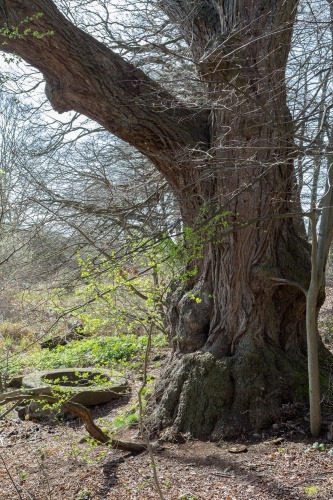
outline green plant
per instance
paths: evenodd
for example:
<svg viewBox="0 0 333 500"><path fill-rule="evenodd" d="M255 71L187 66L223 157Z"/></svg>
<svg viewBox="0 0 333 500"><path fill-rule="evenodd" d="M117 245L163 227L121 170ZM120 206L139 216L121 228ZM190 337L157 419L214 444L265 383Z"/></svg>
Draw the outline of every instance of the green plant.
<svg viewBox="0 0 333 500"><path fill-rule="evenodd" d="M136 249L133 242L128 242L131 261L126 255L122 258L116 253L111 254L108 259L97 261L87 256L84 260L78 255L78 262L81 269L81 275L87 284L77 290L76 294L84 303L78 315L84 326L84 331L91 334L109 331L116 333L143 333L149 321L153 321L156 330L164 331L165 312L164 304L172 276L164 263L166 258L157 246L146 250L144 241Z"/></svg>
<svg viewBox="0 0 333 500"><path fill-rule="evenodd" d="M316 450L322 452L327 450L327 445L323 443L314 442L312 446L308 447L306 450L306 452L314 451Z"/></svg>
<svg viewBox="0 0 333 500"><path fill-rule="evenodd" d="M20 467L16 467L16 471L18 475L19 479L19 484L21 485L26 481L27 477L27 473Z"/></svg>
<svg viewBox="0 0 333 500"><path fill-rule="evenodd" d="M109 337L100 337L96 336L72 342L64 346L59 346L52 350L40 350L24 356L18 359L17 367L29 369L37 369L44 370L65 367L83 367L90 366L101 367L116 363L124 363L137 355L142 356L147 344L147 336L137 336L133 334L129 335L121 335ZM153 345L156 347L163 347L167 345L164 335L155 335L153 339Z"/></svg>
<svg viewBox="0 0 333 500"><path fill-rule="evenodd" d="M135 426L138 424L139 420L139 415L137 411L137 407L136 405L131 408L125 413L119 415L113 419L113 424L117 429L121 429L122 427L126 427Z"/></svg>
<svg viewBox="0 0 333 500"><path fill-rule="evenodd" d="M142 491L145 487L151 484L152 480L144 480L146 481L142 481L139 485L137 489L138 491Z"/></svg>
<svg viewBox="0 0 333 500"><path fill-rule="evenodd" d="M316 486L312 485L309 487L304 487L303 490L305 494L310 495L316 494L318 492L318 488Z"/></svg>
<svg viewBox="0 0 333 500"><path fill-rule="evenodd" d="M181 236L171 238L167 232L158 239L144 239L139 235L134 235L125 242L123 250L110 253L108 257L102 259L93 255L82 257L79 253L77 259L85 285L77 290L75 295L84 301L76 315L84 325L84 332L91 334L107 332L132 334L131 333L144 333L151 324L154 331L164 331L166 320L166 298L171 289L171 284L176 281L186 284L198 271L196 262L202 258L205 245L211 240L220 241L223 230L227 225L227 212L212 214L203 208L194 227L184 227ZM203 300L201 296L192 292L188 296L198 304ZM63 309L59 306L59 313Z"/></svg>
<svg viewBox="0 0 333 500"><path fill-rule="evenodd" d="M90 493L91 495L91 490L87 489L85 489L81 491L76 495L75 500L89 500L91 498Z"/></svg>
<svg viewBox="0 0 333 500"><path fill-rule="evenodd" d="M107 453L107 449L105 448L98 449L98 453L96 453L97 446L99 448L100 443L94 439L89 437L80 442L85 444L85 446L79 446L75 443L70 443L71 451L66 455L71 458L78 464L96 465L104 458Z"/></svg>
<svg viewBox="0 0 333 500"><path fill-rule="evenodd" d="M166 478L163 483L166 488L169 489L171 488L171 482L169 478Z"/></svg>
<svg viewBox="0 0 333 500"><path fill-rule="evenodd" d="M34 38L41 39L45 37L45 36L49 36L54 35L54 31L50 30L46 31L45 33L41 33L37 30L33 30L30 28L24 26L41 18L43 15L42 11L32 16L27 16L24 20L20 22L18 26L7 26L0 29L0 35L6 39L21 39L31 34ZM5 39L2 43L2 45L6 45L8 43Z"/></svg>

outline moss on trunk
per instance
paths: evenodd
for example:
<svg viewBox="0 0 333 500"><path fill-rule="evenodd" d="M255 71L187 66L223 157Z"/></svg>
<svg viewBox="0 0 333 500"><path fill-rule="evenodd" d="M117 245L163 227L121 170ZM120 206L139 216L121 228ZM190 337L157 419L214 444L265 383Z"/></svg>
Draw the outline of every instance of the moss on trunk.
<svg viewBox="0 0 333 500"><path fill-rule="evenodd" d="M209 353L198 352L182 355L175 355L167 362L162 375L156 386L154 396L150 403L147 422L152 434L168 428L174 433L189 433L195 437L216 440L250 434L261 430L277 421L283 413L283 404L308 401L308 384L306 359L302 356L298 358L292 357L287 358L284 352L267 346L244 343L235 356L218 359ZM323 376L327 382L327 376L323 372Z"/></svg>

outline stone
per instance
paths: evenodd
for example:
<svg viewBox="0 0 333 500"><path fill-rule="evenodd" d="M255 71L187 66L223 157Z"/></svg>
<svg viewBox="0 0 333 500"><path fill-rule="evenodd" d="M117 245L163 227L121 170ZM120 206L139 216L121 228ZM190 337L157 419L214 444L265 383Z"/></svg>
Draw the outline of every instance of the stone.
<svg viewBox="0 0 333 500"><path fill-rule="evenodd" d="M85 368L63 368L53 370L34 372L23 377L22 382L22 386L40 394L50 394L58 395L60 391L63 394L68 395L67 400L81 404L85 406L94 406L100 404L106 403L114 399L118 399L126 392L128 387L126 379L118 372L110 371L105 369Z"/></svg>

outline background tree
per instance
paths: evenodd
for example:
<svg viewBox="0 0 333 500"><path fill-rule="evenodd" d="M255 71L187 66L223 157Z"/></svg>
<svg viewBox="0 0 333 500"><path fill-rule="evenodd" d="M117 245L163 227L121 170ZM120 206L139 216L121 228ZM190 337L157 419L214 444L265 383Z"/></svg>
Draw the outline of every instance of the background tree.
<svg viewBox="0 0 333 500"><path fill-rule="evenodd" d="M148 157L167 181L177 200L184 224L192 229L193 238L204 239L202 253L188 262L187 271L191 278L179 286L171 299L170 318L176 353L157 387L155 407L151 420L157 428L169 426L201 436L208 435L215 437L263 427L279 417L282 402L297 400L306 383L305 298L300 289L294 286L277 285L278 278L295 282L307 290L310 274L309 248L293 218L297 189L293 164L296 152L292 119L287 106L285 74L297 4L278 0L263 4L208 1L204 2L168 1L160 4L183 40L187 42L198 76L190 98L184 99L171 93L166 82L151 79L136 65L83 31L68 20L76 3L59 2L59 7L68 9L66 18L52 1L31 0L23 2L5 0L0 5L4 52L14 52L41 71L46 81L46 94L54 109L60 112L74 110L89 117Z"/></svg>

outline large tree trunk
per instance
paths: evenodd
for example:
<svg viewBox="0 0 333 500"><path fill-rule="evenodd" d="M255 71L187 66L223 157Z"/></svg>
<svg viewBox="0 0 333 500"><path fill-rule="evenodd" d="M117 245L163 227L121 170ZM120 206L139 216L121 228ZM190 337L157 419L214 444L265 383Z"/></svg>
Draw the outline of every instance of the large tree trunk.
<svg viewBox="0 0 333 500"><path fill-rule="evenodd" d="M290 29L296 2L275 2L270 3L244 2L244 10L235 17L225 7L234 2L221 2L221 16L222 33L211 40L208 50L200 50L200 40L191 40L202 78L206 81L208 99L212 102L210 162L192 176L191 191L179 196L183 217L192 226L195 213L197 227L202 228L207 220L214 221L215 231L207 231L205 246L197 275L172 296L170 312L172 333L175 339L175 352L156 389L154 410L149 419L156 428L171 426L177 431L216 438L262 428L277 419L284 403L297 400L306 394L305 296L301 289L307 289L310 275L309 247L298 234L292 217L294 193L292 123L287 106L284 76L291 34ZM283 285L276 283L282 279L295 284ZM223 222L215 214L226 212ZM200 228L197 235L206 234ZM274 17L271 10L275 3Z"/></svg>
<svg viewBox="0 0 333 500"><path fill-rule="evenodd" d="M188 432L199 437L208 436L218 438L260 429L273 422L280 416L283 403L306 399L307 389L305 321L305 298L303 292L295 286L275 284L274 278L284 278L307 287L309 272L308 258L309 251L306 245L295 233L291 223L283 223L279 220L238 231L224 238L223 243L211 243L207 245L204 268L190 288L182 287L173 295L170 311L175 350L156 388L154 410L149 419L154 429L160 429L171 425L175 431ZM198 304L194 297L201 299Z"/></svg>
<svg viewBox="0 0 333 500"><path fill-rule="evenodd" d="M206 95L206 109L189 109L136 68L73 25L61 15L51 0L3 0L0 4L0 19L5 26L17 26L29 17L31 29L43 34L51 29L55 35L39 38L12 37L6 39L4 50L17 53L42 72L47 82L47 95L57 111L74 109L89 116L148 156L167 179L179 202L185 225L190 226L198 236L205 239L202 257L196 256L188 265L190 279L180 284L171 299L170 311L171 335L174 340L174 352L157 386L149 419L151 426L157 430L170 426L176 431L189 432L197 436L220 437L259 429L279 418L282 404L304 397L307 382L306 367L305 296L301 290L308 287L310 275L310 251L306 242L298 235L292 215L296 189L294 182L292 121L286 104L285 71L297 1L208 0L193 2L186 0L160 0L172 22L177 23L192 52ZM44 12L44 17L33 17L39 11ZM282 278L290 283L283 285L277 281Z"/></svg>

